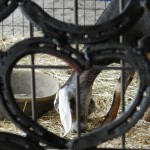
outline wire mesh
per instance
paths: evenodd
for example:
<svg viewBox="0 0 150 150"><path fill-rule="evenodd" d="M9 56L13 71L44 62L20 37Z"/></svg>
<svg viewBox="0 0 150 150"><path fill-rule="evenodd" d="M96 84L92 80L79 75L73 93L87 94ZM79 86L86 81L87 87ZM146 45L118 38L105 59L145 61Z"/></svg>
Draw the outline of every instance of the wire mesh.
<svg viewBox="0 0 150 150"><path fill-rule="evenodd" d="M30 35L29 30L30 32L30 24L29 22L19 9L17 9L6 19L1 23L0 24L0 32L1 38L9 38L10 35L12 35L18 38L23 36L25 37L29 37ZM37 0L39 1L35 1L38 5L42 7L46 12L55 18L64 22L71 23L75 24L74 20L75 16L74 15L74 0ZM80 0L82 1L78 1L78 23L82 25L95 24L96 20L98 19L100 15L107 6L109 2L109 1L86 0L85 0ZM40 34L37 28L35 28L35 34Z"/></svg>

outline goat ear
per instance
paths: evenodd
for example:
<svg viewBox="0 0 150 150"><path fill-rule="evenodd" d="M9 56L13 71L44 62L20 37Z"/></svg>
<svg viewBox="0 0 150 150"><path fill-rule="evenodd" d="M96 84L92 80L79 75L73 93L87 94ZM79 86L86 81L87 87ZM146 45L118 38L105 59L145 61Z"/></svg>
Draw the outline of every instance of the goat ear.
<svg viewBox="0 0 150 150"><path fill-rule="evenodd" d="M59 93L57 93L55 97L54 103L54 107L57 112L59 112L58 105L59 107Z"/></svg>
<svg viewBox="0 0 150 150"><path fill-rule="evenodd" d="M64 133L63 137L67 135L71 129L72 125L72 118L71 114L70 99L70 94L68 90L66 89L61 89L59 92L59 109L60 119L62 124L64 128L65 133Z"/></svg>

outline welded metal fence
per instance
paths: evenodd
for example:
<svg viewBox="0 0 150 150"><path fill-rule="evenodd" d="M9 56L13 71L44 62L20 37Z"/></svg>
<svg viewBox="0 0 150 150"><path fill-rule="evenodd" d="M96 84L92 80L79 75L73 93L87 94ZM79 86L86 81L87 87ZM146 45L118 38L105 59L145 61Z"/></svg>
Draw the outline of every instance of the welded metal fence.
<svg viewBox="0 0 150 150"><path fill-rule="evenodd" d="M21 9L16 9L12 14L2 22L0 24L0 33L1 37L9 37L9 35L13 35L18 37L16 38L23 37L21 36L29 37L30 35L29 30L30 32L30 24L28 19L24 16L20 10ZM39 1L35 1L38 5L42 7L48 14L64 22L71 23L75 23L74 9L75 5L74 4L74 0L57 0L59 1L51 0L37 0ZM82 0L78 2L78 16L79 24L85 25L90 24L95 24L96 21L100 15L107 6L109 2L105 1L90 0L86 1L87 0Z"/></svg>
<svg viewBox="0 0 150 150"><path fill-rule="evenodd" d="M1 10L0 17L0 34L3 41L16 37L19 42L13 43L12 45L7 51L1 52L0 59L1 68L0 77L0 83L1 91L0 95L1 103L1 108L6 114L11 121L25 133L25 137L15 135L7 133L0 133L0 148L5 149L35 149L35 150L56 148L63 149L86 149L95 148L96 150L99 144L99 150L102 143L122 135L122 148L126 148L125 136L126 132L137 123L137 122L143 115L150 102L149 103L150 95L149 62L147 58L147 53L149 37L142 39L137 46L133 48L123 43L124 37L120 36L127 32L140 18L146 9L150 9L149 1L129 0L125 8L122 8L123 4L123 1L118 1L118 4L120 13L104 23L97 22L99 17L109 4L113 3L115 1L103 0L40 0L36 1L24 0L3 0L0 3ZM63 69L71 69L75 70L76 98L77 137L73 139L63 138L49 131L37 124L36 120L37 118L37 109L36 100L38 99L37 95L36 80L36 71L40 70L44 71L50 69L60 70ZM120 78L121 86L120 99L122 99L122 111L120 116L114 121L92 131L86 135L81 136L81 118L80 118L82 111L80 107L82 101L80 88L82 89L80 84L81 80L80 78L85 72L90 70L98 70L102 71L107 70L113 70L120 71L121 76ZM30 70L31 76L31 93L30 97L32 100L32 119L23 113L16 103L14 91L12 83L12 73L22 69ZM135 96L130 104L126 108L125 99L126 81L128 74L132 73L136 71L139 81L138 89ZM70 65L58 64L55 65L53 61L47 64L39 62L43 55L52 56ZM117 63L120 66L107 66L113 63ZM84 51L80 52L80 46L83 47ZM120 40L110 41L115 38ZM23 81L21 85L24 86ZM37 58L38 55L40 59Z"/></svg>

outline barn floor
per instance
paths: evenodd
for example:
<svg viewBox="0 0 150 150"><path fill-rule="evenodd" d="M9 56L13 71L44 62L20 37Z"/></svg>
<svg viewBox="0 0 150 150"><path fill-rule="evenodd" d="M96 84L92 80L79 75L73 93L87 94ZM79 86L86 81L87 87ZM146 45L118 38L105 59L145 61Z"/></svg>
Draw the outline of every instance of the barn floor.
<svg viewBox="0 0 150 150"><path fill-rule="evenodd" d="M94 83L93 90L93 98L95 101L96 105L96 109L94 113L89 116L88 121L88 129L87 133L94 129L100 127L101 123L109 109L111 104L112 95L114 87L114 85L118 77L119 77L118 72L114 71L110 73L111 72L105 71L99 75ZM131 129L126 133L126 148L133 148L150 149L150 123L147 122L142 120L138 120L140 121ZM53 109L46 114L42 117L38 119L38 123L49 131L50 131L62 137L64 133L64 131L60 121L58 113ZM60 85L63 85L70 75L71 71L65 70L54 70L50 69L52 70L39 70L51 75L56 78ZM20 135L24 135L24 133L20 130L13 124L10 122L6 120L2 121L0 121L0 131L15 133ZM36 60L38 64L48 64L51 62L57 64L59 64L63 62L53 57L52 58L48 56L44 55L36 56ZM138 84L137 77L135 77L132 83L127 92L126 101L127 105L130 104L131 100L134 96L134 92L136 92L137 88L136 88ZM119 137L115 139L104 143L99 146L99 147L112 148L121 148L121 138ZM13 41L15 44L16 38L9 43L5 41L1 41L2 44L1 49L4 49L12 44ZM67 134L67 138L72 138L76 137L76 134L72 133ZM20 63L25 64L28 62L28 58L25 58L20 61Z"/></svg>

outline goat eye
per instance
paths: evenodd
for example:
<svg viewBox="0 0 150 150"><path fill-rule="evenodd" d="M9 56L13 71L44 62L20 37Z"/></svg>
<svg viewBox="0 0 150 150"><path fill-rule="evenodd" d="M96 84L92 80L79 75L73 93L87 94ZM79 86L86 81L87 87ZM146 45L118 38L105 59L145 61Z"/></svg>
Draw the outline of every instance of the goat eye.
<svg viewBox="0 0 150 150"><path fill-rule="evenodd" d="M76 104L74 99L71 99L70 102L70 106L72 110L76 109Z"/></svg>

